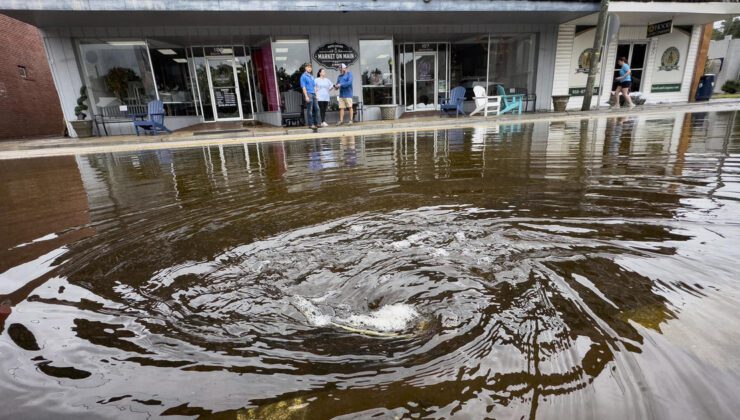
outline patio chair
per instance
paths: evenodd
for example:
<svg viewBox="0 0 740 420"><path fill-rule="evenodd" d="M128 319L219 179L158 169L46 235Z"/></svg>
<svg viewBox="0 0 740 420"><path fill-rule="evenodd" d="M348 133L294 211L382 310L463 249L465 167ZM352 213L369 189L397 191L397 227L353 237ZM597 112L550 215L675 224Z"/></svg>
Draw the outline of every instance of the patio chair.
<svg viewBox="0 0 740 420"><path fill-rule="evenodd" d="M473 89L475 95L473 98L475 102L476 108L470 115L471 116L482 111L487 118L489 112L494 112L498 115L500 115L501 107L501 96L487 96L485 88L481 86L475 86Z"/></svg>
<svg viewBox="0 0 740 420"><path fill-rule="evenodd" d="M305 119L303 109L303 98L301 93L295 90L292 90L281 93L283 105L281 116L281 124L285 126L290 125L305 125Z"/></svg>
<svg viewBox="0 0 740 420"><path fill-rule="evenodd" d="M451 90L449 98L443 99L440 102L440 111L444 113L454 110L456 115L456 117L463 113L463 106L465 94L465 87L459 86Z"/></svg>
<svg viewBox="0 0 740 420"><path fill-rule="evenodd" d="M162 101L156 100L148 102L148 109L145 119L140 120L135 119L139 116L135 114L132 115L134 119L133 122L137 137L139 134L139 130L140 128L146 133L154 134L158 132L162 132L173 133L164 124L165 113Z"/></svg>
<svg viewBox="0 0 740 420"><path fill-rule="evenodd" d="M524 94L506 94L505 88L501 85L497 85L496 87L498 95L501 97L502 103L502 108L498 114L514 113L521 114L522 112Z"/></svg>

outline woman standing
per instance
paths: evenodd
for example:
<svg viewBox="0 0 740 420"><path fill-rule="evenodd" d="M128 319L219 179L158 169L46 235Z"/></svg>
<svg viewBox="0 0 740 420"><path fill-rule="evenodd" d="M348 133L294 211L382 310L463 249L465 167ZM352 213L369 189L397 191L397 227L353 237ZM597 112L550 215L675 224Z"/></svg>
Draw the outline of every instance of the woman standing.
<svg viewBox="0 0 740 420"><path fill-rule="evenodd" d="M325 118L326 110L330 99L329 94L329 90L333 87L333 83L328 79L326 77L326 72L324 68L319 70L317 76L318 76L315 82L316 85L317 95L321 118L321 126L326 127L327 125Z"/></svg>

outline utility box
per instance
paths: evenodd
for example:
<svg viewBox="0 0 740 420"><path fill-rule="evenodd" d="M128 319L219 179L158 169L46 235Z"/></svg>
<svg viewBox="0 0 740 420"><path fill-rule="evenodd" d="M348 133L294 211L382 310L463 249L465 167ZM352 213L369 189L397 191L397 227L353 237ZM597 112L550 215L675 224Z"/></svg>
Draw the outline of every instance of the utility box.
<svg viewBox="0 0 740 420"><path fill-rule="evenodd" d="M700 80L696 95L696 101L706 101L710 99L712 95L714 88L716 76L713 74L704 74L700 79Z"/></svg>

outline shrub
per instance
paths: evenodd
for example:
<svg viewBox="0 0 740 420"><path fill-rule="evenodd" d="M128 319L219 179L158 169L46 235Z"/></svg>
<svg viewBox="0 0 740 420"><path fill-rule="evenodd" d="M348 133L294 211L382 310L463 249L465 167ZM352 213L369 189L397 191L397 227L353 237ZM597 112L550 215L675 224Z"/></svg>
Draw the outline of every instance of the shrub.
<svg viewBox="0 0 740 420"><path fill-rule="evenodd" d="M740 80L727 80L723 85L721 89L725 92L728 93L733 94L739 91L740 91Z"/></svg>

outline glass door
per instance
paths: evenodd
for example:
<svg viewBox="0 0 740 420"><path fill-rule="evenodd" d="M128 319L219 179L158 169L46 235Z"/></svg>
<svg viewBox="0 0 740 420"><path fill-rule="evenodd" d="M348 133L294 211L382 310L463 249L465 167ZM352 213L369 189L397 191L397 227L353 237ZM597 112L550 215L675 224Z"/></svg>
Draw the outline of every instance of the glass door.
<svg viewBox="0 0 740 420"><path fill-rule="evenodd" d="M213 113L216 121L233 120L242 120L241 99L234 56L228 56L226 57L208 57L208 73L209 85L211 93Z"/></svg>
<svg viewBox="0 0 740 420"><path fill-rule="evenodd" d="M631 72L632 84L630 91L635 92L640 91L647 49L647 43L637 42L639 43L632 43L618 44L617 53L617 60L621 57L625 57L630 67ZM619 74L620 67L615 63L615 67L613 80L616 80L616 78ZM616 86L616 82L613 87L613 90Z"/></svg>
<svg viewBox="0 0 740 420"><path fill-rule="evenodd" d="M414 52L414 110L434 110L438 109L437 91L437 52Z"/></svg>

